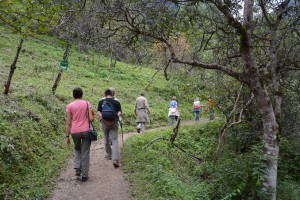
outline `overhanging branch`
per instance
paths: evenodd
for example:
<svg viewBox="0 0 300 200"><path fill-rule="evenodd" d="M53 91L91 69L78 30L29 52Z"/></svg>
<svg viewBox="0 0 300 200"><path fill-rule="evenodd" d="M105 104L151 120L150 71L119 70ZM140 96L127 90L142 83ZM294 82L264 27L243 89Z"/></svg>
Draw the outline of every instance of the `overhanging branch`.
<svg viewBox="0 0 300 200"><path fill-rule="evenodd" d="M206 69L212 69L221 71L235 78L244 83L248 83L246 79L241 72L237 72L225 66L218 64L207 64L201 63L194 61L188 61L180 60L176 58L172 58L172 61L175 63L177 63L189 65L194 67L198 67Z"/></svg>

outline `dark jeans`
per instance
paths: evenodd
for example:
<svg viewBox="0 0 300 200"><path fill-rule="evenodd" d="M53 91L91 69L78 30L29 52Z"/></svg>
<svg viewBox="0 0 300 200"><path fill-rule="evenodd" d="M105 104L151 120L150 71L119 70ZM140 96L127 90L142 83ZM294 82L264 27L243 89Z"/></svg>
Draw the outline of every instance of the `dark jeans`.
<svg viewBox="0 0 300 200"><path fill-rule="evenodd" d="M199 115L200 111L194 111L195 113L195 120L198 121L199 121Z"/></svg>

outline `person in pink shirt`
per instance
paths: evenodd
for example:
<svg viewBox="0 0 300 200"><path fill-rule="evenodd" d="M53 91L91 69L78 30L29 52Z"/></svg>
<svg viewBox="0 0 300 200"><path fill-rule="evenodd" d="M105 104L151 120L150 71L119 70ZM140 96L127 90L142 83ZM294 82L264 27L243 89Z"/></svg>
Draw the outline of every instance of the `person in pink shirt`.
<svg viewBox="0 0 300 200"><path fill-rule="evenodd" d="M67 105L66 110L67 115L66 126L66 142L69 146L70 142L70 133L74 143L75 150L74 161L75 176L82 176L77 179L83 182L88 180L89 165L90 159L90 150L91 142L89 138L89 130L92 128L89 124L89 117L92 122L94 119L93 110L91 104L87 101L83 99L83 92L81 88L74 88L73 93L74 101Z"/></svg>

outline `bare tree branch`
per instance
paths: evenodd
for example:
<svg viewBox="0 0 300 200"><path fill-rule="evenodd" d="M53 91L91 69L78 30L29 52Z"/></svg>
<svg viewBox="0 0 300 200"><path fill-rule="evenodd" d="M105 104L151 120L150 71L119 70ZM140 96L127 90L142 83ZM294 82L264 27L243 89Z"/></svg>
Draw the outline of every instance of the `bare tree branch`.
<svg viewBox="0 0 300 200"><path fill-rule="evenodd" d="M149 83L146 87L145 90L147 91L149 86L150 86L154 79L154 78L159 71L161 71L161 69L158 69L153 75L150 82Z"/></svg>
<svg viewBox="0 0 300 200"><path fill-rule="evenodd" d="M240 88L240 90L237 97L232 110L227 118L226 122L223 125L220 131L219 139L218 144L216 151L216 154L218 154L220 150L222 144L225 138L227 131L235 125L236 125L242 122L242 117L244 109L248 106L249 106L252 101L255 95L251 94L251 97L246 104L241 106L239 113L239 117L238 120L236 120L235 115L240 97L243 88L243 84Z"/></svg>

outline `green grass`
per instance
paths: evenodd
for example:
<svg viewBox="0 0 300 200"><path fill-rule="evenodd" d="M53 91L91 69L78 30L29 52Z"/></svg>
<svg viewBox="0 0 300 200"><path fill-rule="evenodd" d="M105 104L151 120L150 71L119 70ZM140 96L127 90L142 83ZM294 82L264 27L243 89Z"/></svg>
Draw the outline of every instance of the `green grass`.
<svg viewBox="0 0 300 200"><path fill-rule="evenodd" d="M104 90L110 87L116 87L116 97L120 100L123 110L124 131L130 131L135 129L134 105L136 97L146 88L156 70L146 67L138 67L117 61L115 68L109 68L109 59L92 51L84 53L72 46L69 58L69 68L63 72L60 84L54 96L51 89L59 70L59 64L63 54L65 46L55 39L47 36L38 36L44 40L26 37L8 95L0 94L0 199L43 199L47 197L49 192L66 161L72 153L73 148L68 148L65 143L65 106L72 101L72 90L76 87L82 87L84 92L84 98L90 101L96 110L99 99L103 97ZM162 140L155 143L144 149L143 147L153 139L157 137L169 137L171 129L134 136L126 142L123 151L122 161L132 187L132 195L134 199L256 199L259 195L259 190L261 179L265 169L264 158L261 154L261 148L255 141L248 144L248 135L253 134L246 128L238 127L227 133L227 144L223 147L220 157L215 157L219 122L212 122L205 125L190 127L181 127L176 143L193 155L202 158L202 163L191 158L181 151ZM193 119L192 107L193 99L197 96L204 98L209 93L203 83L189 74L171 77L171 81L166 81L162 73L158 73L146 93L151 112L151 124L147 128L167 125L168 121L167 114L169 102L173 95L177 96L183 120ZM288 199L297 200L300 194L299 171L299 157L286 141L282 139L280 148L281 156L279 161L278 190L278 199ZM0 78L4 83L7 79L11 64L14 58L20 37L7 31L5 27L0 26ZM240 148L246 144L245 152L241 153ZM99 130L99 123L94 124Z"/></svg>
<svg viewBox="0 0 300 200"><path fill-rule="evenodd" d="M122 151L123 161L123 167L128 174L127 178L132 186L132 194L134 199L210 199L209 194L210 188L199 176L205 164L205 160L209 160L214 154L214 149L216 142L216 126L212 124L208 125L198 125L194 127L181 126L178 137L174 142L188 152L186 154L177 148L171 145L168 141L162 140L158 140L145 148L145 146L155 139L161 137L168 138L172 130L170 128L162 131L148 133L130 138L125 144ZM204 164L193 158L190 155L203 159Z"/></svg>
<svg viewBox="0 0 300 200"><path fill-rule="evenodd" d="M261 182L266 169L265 163L266 159L261 153L262 145L253 145L251 149L243 153L236 151L230 146L225 144L218 156L215 153L218 140L218 131L221 126L219 121L191 126L182 126L175 141L178 146L186 151L186 153L171 145L168 141L162 140L158 140L152 143L158 137L169 138L172 130L170 129L138 135L131 137L125 144L122 151L122 159L123 167L127 175L127 180L130 182L133 199L190 199L209 200L268 199L265 194L260 191ZM298 176L296 164L297 159L284 162L282 159L279 165L280 174L284 171L286 177L279 175L278 181L277 196L278 199L290 199L295 200L299 198L300 193ZM190 156L191 154L202 159L200 162ZM282 151L287 152L287 147L282 146ZM291 174L291 170L296 170L292 173ZM293 152L289 152L291 156ZM227 139L231 140L229 136Z"/></svg>
<svg viewBox="0 0 300 200"><path fill-rule="evenodd" d="M147 128L167 125L168 121L167 115L169 102L173 95L178 95L184 93L176 86L182 83L171 81L166 81L162 73L158 73L147 91L145 89L156 70L145 67L137 67L117 61L115 68L109 68L109 59L92 51L85 54L72 45L69 57L69 67L63 74L55 95L53 95L51 89L59 70L59 65L66 46L52 37L42 35L37 38L25 38L10 88L9 94L5 95L1 92L0 99L0 199L38 199L45 198L59 173L66 160L71 154L74 148L67 148L65 141L65 106L72 101L72 90L76 87L81 87L84 92L84 98L90 101L95 109L105 90L110 87L116 87L116 97L121 101L123 112L124 132L134 130L136 126L134 112L135 99L145 90L151 112L151 123ZM5 27L0 26L0 79L5 83L19 43L20 35L11 34ZM193 119L192 106L193 98L179 98L182 119ZM99 125L96 121L95 126L99 131Z"/></svg>

